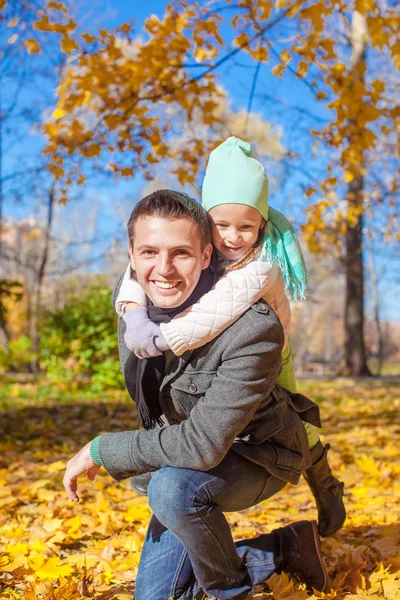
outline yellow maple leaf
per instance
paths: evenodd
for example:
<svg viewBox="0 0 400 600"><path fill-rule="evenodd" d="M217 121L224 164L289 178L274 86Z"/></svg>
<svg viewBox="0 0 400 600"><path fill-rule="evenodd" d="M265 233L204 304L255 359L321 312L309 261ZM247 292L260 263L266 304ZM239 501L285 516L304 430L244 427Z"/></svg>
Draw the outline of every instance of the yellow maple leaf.
<svg viewBox="0 0 400 600"><path fill-rule="evenodd" d="M345 182L349 182L353 181L354 177L354 174L350 171L345 169L344 171L344 175L343 180Z"/></svg>
<svg viewBox="0 0 400 600"><path fill-rule="evenodd" d="M89 34L90 33L83 33L85 34L81 34L81 36L87 43L91 43L97 40L98 38Z"/></svg>
<svg viewBox="0 0 400 600"><path fill-rule="evenodd" d="M66 35L62 38L61 43L61 50L66 53L71 54L73 50L79 50L79 47L76 41L72 38Z"/></svg>
<svg viewBox="0 0 400 600"><path fill-rule="evenodd" d="M240 34L234 39L233 44L235 46L240 47L248 43L249 39L247 34L243 32L243 33Z"/></svg>
<svg viewBox="0 0 400 600"><path fill-rule="evenodd" d="M53 9L66 13L68 12L67 8L61 3L57 2L53 0L51 0L47 3L46 8L49 9Z"/></svg>
<svg viewBox="0 0 400 600"><path fill-rule="evenodd" d="M129 167L124 167L126 168L121 169L121 175L125 177L129 177L133 176L134 173L133 168Z"/></svg>
<svg viewBox="0 0 400 600"><path fill-rule="evenodd" d="M53 111L52 116L52 118L57 120L58 119L63 118L61 117L65 116L66 112L63 108L59 107L58 107Z"/></svg>
<svg viewBox="0 0 400 600"><path fill-rule="evenodd" d="M41 48L38 42L33 38L29 38L24 42L29 54L38 54L41 52Z"/></svg>
<svg viewBox="0 0 400 600"><path fill-rule="evenodd" d="M64 471L66 467L66 461L62 460L60 460L53 462L49 463L47 467L46 468L46 473L57 473L61 471Z"/></svg>
<svg viewBox="0 0 400 600"><path fill-rule="evenodd" d="M35 583L29 582L28 581L24 589L24 600L38 600L37 592Z"/></svg>
<svg viewBox="0 0 400 600"><path fill-rule="evenodd" d="M82 149L81 150L81 154L87 157L91 157L100 156L101 152L101 145L98 143L87 146Z"/></svg>
<svg viewBox="0 0 400 600"><path fill-rule="evenodd" d="M62 520L64 519L54 518L49 518L44 521L42 526L45 531L49 533L55 532L55 531L59 530L64 521Z"/></svg>
<svg viewBox="0 0 400 600"><path fill-rule="evenodd" d="M36 577L41 580L57 579L60 577L67 577L73 572L73 568L65 564L62 564L58 557L54 557L47 560L38 560L31 562L31 567L34 568ZM41 555L39 559L42 559Z"/></svg>
<svg viewBox="0 0 400 600"><path fill-rule="evenodd" d="M275 76L282 77L283 77L283 74L286 69L286 65L284 64L279 64L272 68L272 72Z"/></svg>

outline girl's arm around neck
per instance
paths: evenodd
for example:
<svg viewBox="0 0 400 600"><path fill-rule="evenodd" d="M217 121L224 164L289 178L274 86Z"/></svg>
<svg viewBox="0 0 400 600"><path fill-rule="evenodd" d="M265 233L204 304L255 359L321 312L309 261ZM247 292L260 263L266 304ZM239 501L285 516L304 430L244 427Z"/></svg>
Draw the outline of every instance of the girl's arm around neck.
<svg viewBox="0 0 400 600"><path fill-rule="evenodd" d="M273 288L280 274L279 266L263 261L257 258L246 264L240 269L229 272L222 276L212 289L195 304L177 316L170 323L161 323L161 329L168 345L178 356L188 350L192 350L204 345L216 337L233 323L257 301Z"/></svg>
<svg viewBox="0 0 400 600"><path fill-rule="evenodd" d="M133 303L140 306L147 306L147 300L146 295L139 283L135 280L131 279L130 274L131 267L128 265L123 278L122 282L115 304L115 310L120 317L125 311L128 304Z"/></svg>

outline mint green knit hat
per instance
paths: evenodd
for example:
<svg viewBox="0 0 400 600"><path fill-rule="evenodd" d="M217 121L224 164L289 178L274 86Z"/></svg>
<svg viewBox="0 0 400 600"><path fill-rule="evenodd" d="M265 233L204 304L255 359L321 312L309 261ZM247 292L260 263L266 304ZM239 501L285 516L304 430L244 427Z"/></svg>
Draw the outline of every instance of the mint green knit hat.
<svg viewBox="0 0 400 600"><path fill-rule="evenodd" d="M209 212L213 207L223 204L243 204L256 208L267 221L268 219L268 180L264 168L256 159L252 158L252 152L250 144L232 136L211 152L208 163L202 190L202 207Z"/></svg>
<svg viewBox="0 0 400 600"><path fill-rule="evenodd" d="M307 271L301 249L297 237L291 224L283 214L268 205L268 179L264 168L252 155L251 145L235 137L230 137L211 152L207 167L202 190L202 205L205 210L209 211L216 206L227 204L243 204L257 209L267 222L265 228L265 234L262 245L260 259L277 264L280 267L286 286L291 288L293 299L303 298L307 283Z"/></svg>

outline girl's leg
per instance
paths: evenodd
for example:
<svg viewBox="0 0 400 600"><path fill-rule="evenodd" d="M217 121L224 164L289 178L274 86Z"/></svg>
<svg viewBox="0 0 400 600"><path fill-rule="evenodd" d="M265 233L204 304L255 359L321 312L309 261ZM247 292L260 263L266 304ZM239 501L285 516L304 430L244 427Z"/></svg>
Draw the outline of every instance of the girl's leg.
<svg viewBox="0 0 400 600"><path fill-rule="evenodd" d="M290 342L290 340L282 353L282 370L278 378L276 383L293 393L297 391L296 386L296 382L292 352ZM312 424L306 422L302 422L306 430L308 438L309 448L312 449L319 441L317 430Z"/></svg>
<svg viewBox="0 0 400 600"><path fill-rule="evenodd" d="M311 424L303 422L306 431L313 465L303 474L315 498L318 511L318 520L320 536L327 537L333 535L343 526L346 516L343 500L343 484L333 476L327 460L327 452L329 445L324 448L319 438L316 428ZM291 392L296 392L296 384L292 354L290 342L282 353L282 371L276 382Z"/></svg>

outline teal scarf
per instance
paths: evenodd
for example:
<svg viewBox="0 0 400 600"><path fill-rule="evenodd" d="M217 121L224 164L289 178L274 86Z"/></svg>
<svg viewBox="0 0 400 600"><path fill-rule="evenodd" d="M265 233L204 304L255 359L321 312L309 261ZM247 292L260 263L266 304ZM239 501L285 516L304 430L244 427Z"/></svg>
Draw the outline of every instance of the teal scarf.
<svg viewBox="0 0 400 600"><path fill-rule="evenodd" d="M280 267L284 280L286 288L290 288L294 300L305 299L304 293L307 285L307 271L301 249L296 235L293 228L290 223L283 214L269 206L268 213L268 220L265 226L265 236L262 245L260 260L269 260Z"/></svg>

